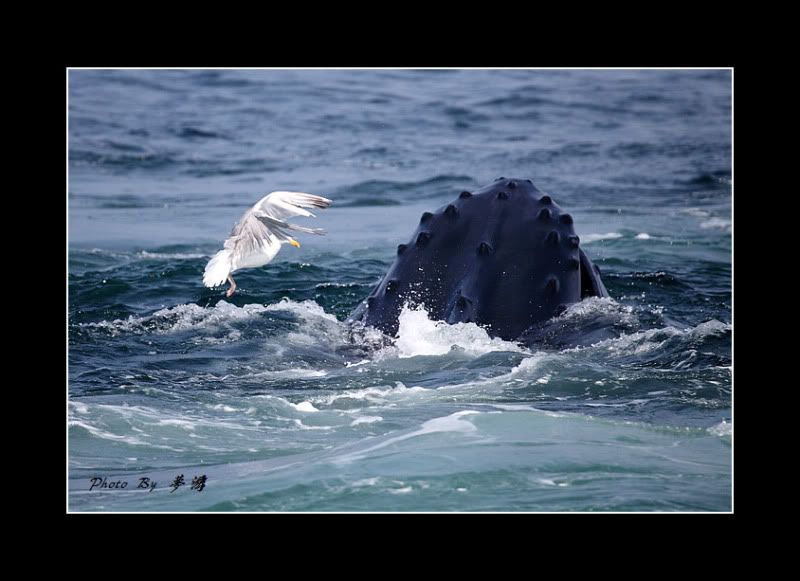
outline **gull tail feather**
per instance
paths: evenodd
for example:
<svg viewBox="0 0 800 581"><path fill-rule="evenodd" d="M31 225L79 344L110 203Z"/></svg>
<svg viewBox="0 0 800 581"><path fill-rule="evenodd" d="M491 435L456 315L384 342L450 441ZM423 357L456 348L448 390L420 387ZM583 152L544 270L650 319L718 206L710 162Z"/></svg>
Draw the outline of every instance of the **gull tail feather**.
<svg viewBox="0 0 800 581"><path fill-rule="evenodd" d="M223 249L211 258L205 268L203 279L204 286L211 287L222 285L226 281L231 269L231 252L227 249Z"/></svg>

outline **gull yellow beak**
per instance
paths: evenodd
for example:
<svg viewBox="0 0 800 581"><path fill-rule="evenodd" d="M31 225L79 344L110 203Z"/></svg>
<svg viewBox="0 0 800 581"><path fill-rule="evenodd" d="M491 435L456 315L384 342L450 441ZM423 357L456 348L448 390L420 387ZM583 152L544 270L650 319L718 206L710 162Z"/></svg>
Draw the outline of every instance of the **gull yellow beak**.
<svg viewBox="0 0 800 581"><path fill-rule="evenodd" d="M290 244L295 247L299 248L300 247L300 243L295 240L290 240Z"/></svg>

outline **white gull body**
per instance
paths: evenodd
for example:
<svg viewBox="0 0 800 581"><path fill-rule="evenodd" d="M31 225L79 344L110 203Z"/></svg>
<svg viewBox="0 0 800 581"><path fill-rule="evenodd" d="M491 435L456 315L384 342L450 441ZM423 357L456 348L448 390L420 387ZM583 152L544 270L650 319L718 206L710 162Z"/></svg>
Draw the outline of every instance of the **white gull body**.
<svg viewBox="0 0 800 581"><path fill-rule="evenodd" d="M265 196L244 214L224 242L224 248L211 258L204 271L203 282L207 287L219 286L227 280L232 284L226 294L229 298L236 289L236 284L232 277L232 273L243 268L255 268L263 266L272 261L284 243L299 247L299 243L290 235L288 231L296 231L320 235L325 234L323 230L315 228L308 228L288 223L288 219L295 216L314 217L316 216L305 208L327 208L332 202L327 198L307 193L283 191L275 191Z"/></svg>

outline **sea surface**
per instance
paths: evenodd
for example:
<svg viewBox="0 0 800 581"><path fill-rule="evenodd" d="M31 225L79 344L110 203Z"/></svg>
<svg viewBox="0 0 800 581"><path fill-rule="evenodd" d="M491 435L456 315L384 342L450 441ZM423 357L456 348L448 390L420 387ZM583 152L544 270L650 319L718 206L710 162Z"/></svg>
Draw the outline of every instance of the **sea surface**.
<svg viewBox="0 0 800 581"><path fill-rule="evenodd" d="M732 510L732 202L731 72L718 70L73 70L68 73L68 383L64 400L68 434L68 510L77 511L726 511ZM349 328L343 321L393 262L397 243L407 242L423 211L431 211L500 177L529 178L573 216L583 249L600 268L611 298L586 300L563 313L557 324L581 332L602 326L613 334L576 346L524 346L491 338L476 324L449 325L429 320L423 309L405 309L397 338ZM285 246L271 265L238 273L236 295L202 286L203 268L247 208L272 190L305 191L330 197L333 207L296 222L328 230L325 238L300 234L301 249Z"/></svg>

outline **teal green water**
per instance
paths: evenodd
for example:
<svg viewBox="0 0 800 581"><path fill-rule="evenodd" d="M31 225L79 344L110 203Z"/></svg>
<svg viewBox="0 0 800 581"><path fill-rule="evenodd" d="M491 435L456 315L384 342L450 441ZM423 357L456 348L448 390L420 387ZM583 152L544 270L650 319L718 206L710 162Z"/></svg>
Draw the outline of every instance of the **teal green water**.
<svg viewBox="0 0 800 581"><path fill-rule="evenodd" d="M725 71L74 71L70 73L69 314L69 510L78 511L725 511L731 510L731 271L730 74ZM397 243L406 241L422 213L501 175L531 179L573 215L582 246L599 267L612 298L580 303L552 324L586 338L578 348L553 344L530 348L490 338L476 325L449 326L429 320L423 311L405 311L398 338L352 329L342 322L391 264ZM328 229L326 238L301 237L301 249L285 248L269 266L240 273L235 297L201 286L202 270L245 208L275 188L311 191L335 201L312 225ZM129 483L125 489L89 488L94 477ZM181 473L188 484L171 493L169 483ZM205 474L204 490L190 490L191 479ZM136 488L141 477L157 483L152 492Z"/></svg>

